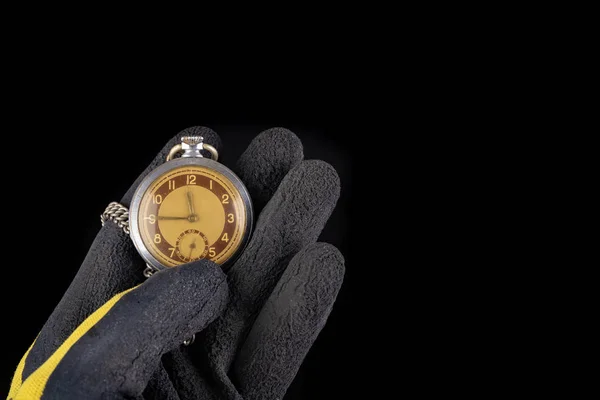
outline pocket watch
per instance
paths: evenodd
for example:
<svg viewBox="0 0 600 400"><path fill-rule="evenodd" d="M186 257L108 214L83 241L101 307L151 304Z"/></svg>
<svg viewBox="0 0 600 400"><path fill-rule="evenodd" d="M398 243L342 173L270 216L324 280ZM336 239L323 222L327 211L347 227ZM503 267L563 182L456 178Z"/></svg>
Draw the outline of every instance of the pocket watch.
<svg viewBox="0 0 600 400"><path fill-rule="evenodd" d="M202 259L208 259L224 267L234 261L246 245L252 232L253 212L251 200L247 189L237 175L218 161L218 152L214 147L204 143L202 136L187 136L180 139L181 143L174 146L163 164L151 171L141 182L134 193L128 216L129 232L135 247L150 269L159 270ZM204 157L200 150L206 150L211 154L211 158ZM148 268L144 275L153 273Z"/></svg>

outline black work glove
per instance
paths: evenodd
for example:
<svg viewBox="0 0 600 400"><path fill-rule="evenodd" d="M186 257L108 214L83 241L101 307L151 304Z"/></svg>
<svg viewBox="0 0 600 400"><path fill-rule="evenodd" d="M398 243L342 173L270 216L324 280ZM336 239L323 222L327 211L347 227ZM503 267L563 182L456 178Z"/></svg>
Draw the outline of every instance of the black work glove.
<svg viewBox="0 0 600 400"><path fill-rule="evenodd" d="M157 272L146 280L143 276L145 264L122 229L110 221L101 228L72 284L17 367L9 397L16 399L278 399L282 398L316 337L324 325L339 291L344 275L343 258L336 247L316 241L339 197L339 180L334 169L322 160L304 161L301 141L289 130L277 128L265 131L255 138L233 169L248 187L258 217L250 243L227 272L209 260L203 260ZM120 203L128 207L137 185L148 172L163 163L169 150L185 135L199 135L218 149L221 141L211 129L194 126L183 131L170 141L124 196ZM194 334L197 340L188 347L181 344Z"/></svg>

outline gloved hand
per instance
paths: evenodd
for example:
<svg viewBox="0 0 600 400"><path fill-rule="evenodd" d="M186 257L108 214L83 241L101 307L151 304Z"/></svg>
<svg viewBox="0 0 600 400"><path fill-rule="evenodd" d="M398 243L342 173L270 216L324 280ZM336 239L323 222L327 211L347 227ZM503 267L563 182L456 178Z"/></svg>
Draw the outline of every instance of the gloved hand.
<svg viewBox="0 0 600 400"><path fill-rule="evenodd" d="M158 272L146 280L143 275L145 264L126 233L112 221L107 221L100 230L74 280L17 367L8 397L15 399L281 399L329 315L343 280L345 260L336 248L316 241L339 197L340 184L335 170L325 162L316 160L304 161L301 141L289 130L275 128L263 132L254 139L233 169L248 187L258 218L249 244L234 264L226 271L206 259ZM218 150L221 140L211 129L194 126L181 132L169 142L123 197L120 203L128 207L139 182L151 170L163 163L168 152L182 135L201 135ZM189 346L181 345L194 334L197 340Z"/></svg>

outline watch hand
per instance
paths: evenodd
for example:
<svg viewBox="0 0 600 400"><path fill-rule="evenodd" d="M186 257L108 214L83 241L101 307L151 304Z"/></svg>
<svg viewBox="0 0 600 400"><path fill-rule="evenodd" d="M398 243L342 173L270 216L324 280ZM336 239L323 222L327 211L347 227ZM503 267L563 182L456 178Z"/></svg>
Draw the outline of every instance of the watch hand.
<svg viewBox="0 0 600 400"><path fill-rule="evenodd" d="M191 260L193 249L194 251L196 239L196 237L193 242L190 245L190 254L188 258Z"/></svg>
<svg viewBox="0 0 600 400"><path fill-rule="evenodd" d="M159 216L158 219L161 220L181 220L188 219L187 215L186 217L167 216Z"/></svg>
<svg viewBox="0 0 600 400"><path fill-rule="evenodd" d="M186 195L187 201L190 214L188 217L189 222L194 222L198 221L198 216L195 212L193 198L193 194L191 190L187 190Z"/></svg>
<svg viewBox="0 0 600 400"><path fill-rule="evenodd" d="M195 214L193 202L193 195L190 189L186 193L187 201L190 214L190 216L194 215Z"/></svg>

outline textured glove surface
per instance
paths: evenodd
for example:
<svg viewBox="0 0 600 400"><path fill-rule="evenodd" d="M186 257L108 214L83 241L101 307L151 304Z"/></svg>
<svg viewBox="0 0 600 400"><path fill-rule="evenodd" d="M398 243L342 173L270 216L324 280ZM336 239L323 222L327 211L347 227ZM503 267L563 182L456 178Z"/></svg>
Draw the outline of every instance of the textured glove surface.
<svg viewBox="0 0 600 400"><path fill-rule="evenodd" d="M303 160L302 146L298 138L288 130L277 128L258 134L233 169L248 187L258 218L250 242L233 266L227 270L227 286L222 270L209 261L201 261L159 272L144 282L143 273L145 265L127 235L110 221L101 229L73 282L43 328L25 360L22 375L23 381L50 357L84 320L115 295L135 286L140 286L124 296L104 318L77 342L79 358L67 355L50 378L43 398L86 398L235 399L273 399L282 397L327 318L340 288L344 274L343 257L333 246L316 241L337 202L340 186L336 171L324 161ZM136 187L147 173L164 162L167 153L181 136L199 134L219 150L221 140L211 129L194 126L181 132L169 142L123 197L121 203L128 207ZM179 343L194 332L198 332L194 345L183 347Z"/></svg>

